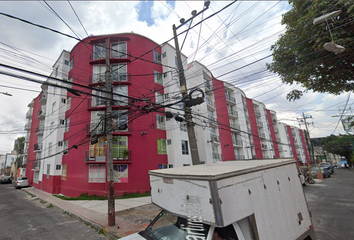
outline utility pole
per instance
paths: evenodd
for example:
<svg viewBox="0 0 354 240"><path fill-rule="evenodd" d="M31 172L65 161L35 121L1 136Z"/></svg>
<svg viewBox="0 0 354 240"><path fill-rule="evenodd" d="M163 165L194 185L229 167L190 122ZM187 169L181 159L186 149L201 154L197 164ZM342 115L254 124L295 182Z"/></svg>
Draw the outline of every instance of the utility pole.
<svg viewBox="0 0 354 240"><path fill-rule="evenodd" d="M313 147L311 143L310 134L308 130L308 124L306 120L306 119L311 118L313 117L311 116L305 116L304 112L303 114L302 112L302 118L298 119L300 122L299 124L304 123L306 130L307 134L305 135L307 143L307 144L309 147L310 159L312 163L315 163L314 156L314 151Z"/></svg>
<svg viewBox="0 0 354 240"><path fill-rule="evenodd" d="M173 24L173 30L175 46L178 65L178 69L180 82L180 89L184 105L185 117L186 123L189 142L191 150L192 164L195 165L199 165L200 163L199 155L198 150L194 127L193 120L192 122L191 108L188 106L186 106L186 102L188 94L187 92L187 88L185 76L179 46L177 34L177 29L179 28L203 12L208 9L210 2L206 1L204 4L205 8L198 13L194 10L192 13L192 17L186 21L183 18L180 20L181 24L177 27Z"/></svg>
<svg viewBox="0 0 354 240"><path fill-rule="evenodd" d="M106 125L107 147L107 175L108 207L108 226L115 226L115 205L114 190L113 167L113 162L112 139L112 87L110 69L110 54L108 38L107 38L105 43L106 49L106 65L105 80L105 84L107 91L107 96L108 100L106 102L106 118L107 120Z"/></svg>

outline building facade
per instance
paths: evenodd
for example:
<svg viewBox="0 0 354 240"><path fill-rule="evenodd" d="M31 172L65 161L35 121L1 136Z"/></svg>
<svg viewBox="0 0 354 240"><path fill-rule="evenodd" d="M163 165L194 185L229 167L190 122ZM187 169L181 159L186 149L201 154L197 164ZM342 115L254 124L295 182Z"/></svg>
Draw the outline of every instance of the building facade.
<svg viewBox="0 0 354 240"><path fill-rule="evenodd" d="M170 44L160 45L145 37L137 34L129 33L87 37L69 52L64 50L53 67L54 71L42 87L42 92L28 105L25 148L26 173L32 186L50 193L76 197L84 193L107 196L107 132L112 131L113 138L112 145L114 168L115 193L120 196L126 192L144 192L150 190L148 171L154 169L186 166L192 164L186 124L183 120L184 114L175 50ZM229 83L216 79L206 67L197 62L187 63L187 56L181 56L184 63L188 89L197 89L191 98L204 95L204 103L192 107L192 113L201 163L206 164L221 161L294 157L300 165L309 161L307 148L300 129L278 122L274 111L266 109L263 103L247 98L243 91ZM109 76L112 82L112 114L106 114L108 96L106 81ZM173 113L173 118L166 118L166 111ZM112 118L112 125L108 127L107 118Z"/></svg>

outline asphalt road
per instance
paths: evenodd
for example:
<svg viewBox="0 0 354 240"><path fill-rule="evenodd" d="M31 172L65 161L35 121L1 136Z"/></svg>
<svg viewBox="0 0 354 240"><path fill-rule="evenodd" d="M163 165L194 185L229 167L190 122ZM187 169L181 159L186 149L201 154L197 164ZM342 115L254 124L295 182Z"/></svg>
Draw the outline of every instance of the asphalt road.
<svg viewBox="0 0 354 240"><path fill-rule="evenodd" d="M335 169L335 172L331 178L326 179L322 182L311 185L307 185L304 189L305 194L308 204L309 209L312 214L312 218L315 231L318 240L342 240L354 239L354 171L346 169Z"/></svg>
<svg viewBox="0 0 354 240"><path fill-rule="evenodd" d="M46 206L38 200L31 200L31 196L23 191L14 189L11 184L0 184L0 240L15 240L19 239L24 240L31 239L41 240L72 239L78 240L83 239L88 240L105 239L104 235L99 235L95 229L85 225L80 221L65 214L60 209L49 206Z"/></svg>

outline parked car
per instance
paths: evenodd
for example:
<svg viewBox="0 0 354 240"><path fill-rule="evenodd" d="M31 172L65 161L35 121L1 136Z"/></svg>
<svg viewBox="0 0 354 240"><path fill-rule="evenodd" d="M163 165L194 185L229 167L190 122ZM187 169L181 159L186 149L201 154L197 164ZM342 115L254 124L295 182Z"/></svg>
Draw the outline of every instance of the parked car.
<svg viewBox="0 0 354 240"><path fill-rule="evenodd" d="M334 167L331 163L327 162L324 162L320 163L320 165L321 169L322 167L329 168L330 168L330 173L333 174L334 172Z"/></svg>
<svg viewBox="0 0 354 240"><path fill-rule="evenodd" d="M323 175L324 178L330 178L331 176L331 168L329 167L321 167L321 171Z"/></svg>
<svg viewBox="0 0 354 240"><path fill-rule="evenodd" d="M319 173L321 168L322 177L324 178L328 178L331 177L330 170L329 168L321 167L322 168L316 167L312 167L311 170L311 175L313 179L317 179L318 177L318 171Z"/></svg>
<svg viewBox="0 0 354 240"><path fill-rule="evenodd" d="M28 178L26 177L20 177L16 180L18 181L15 181L14 186L17 190L17 188L28 187L29 185Z"/></svg>
<svg viewBox="0 0 354 240"><path fill-rule="evenodd" d="M13 180L11 176L6 176L1 179L1 184L6 183L12 183L12 179Z"/></svg>

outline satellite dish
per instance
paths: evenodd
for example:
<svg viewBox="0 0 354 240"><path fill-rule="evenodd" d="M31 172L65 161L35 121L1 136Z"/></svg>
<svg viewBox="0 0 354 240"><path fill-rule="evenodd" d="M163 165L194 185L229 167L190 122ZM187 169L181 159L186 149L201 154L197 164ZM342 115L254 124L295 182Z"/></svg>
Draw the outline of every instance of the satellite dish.
<svg viewBox="0 0 354 240"><path fill-rule="evenodd" d="M324 49L330 52L337 53L341 53L345 51L345 47L344 47L340 45L338 45L332 42L328 42L323 45Z"/></svg>

